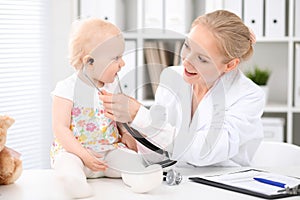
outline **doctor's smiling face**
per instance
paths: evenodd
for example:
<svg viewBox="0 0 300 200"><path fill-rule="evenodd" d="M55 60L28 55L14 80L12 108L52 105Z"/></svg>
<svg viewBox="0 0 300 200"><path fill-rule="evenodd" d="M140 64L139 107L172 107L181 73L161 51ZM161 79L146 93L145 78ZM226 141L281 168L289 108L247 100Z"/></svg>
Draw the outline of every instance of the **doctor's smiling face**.
<svg viewBox="0 0 300 200"><path fill-rule="evenodd" d="M190 32L183 45L181 55L183 63L184 69L184 80L191 84L200 84L209 88L220 75L227 71L227 65L223 63L224 57L218 47L219 46L214 36L211 32L206 26L198 25L193 27Z"/></svg>
<svg viewBox="0 0 300 200"><path fill-rule="evenodd" d="M203 89L204 88L209 89L220 76L236 68L240 62L248 59L252 56L253 50L252 44L255 43L255 37L254 35L237 15L229 12L222 10L200 16L193 21L192 27L188 35L182 48L181 56L183 64L185 70L183 75L186 82Z"/></svg>

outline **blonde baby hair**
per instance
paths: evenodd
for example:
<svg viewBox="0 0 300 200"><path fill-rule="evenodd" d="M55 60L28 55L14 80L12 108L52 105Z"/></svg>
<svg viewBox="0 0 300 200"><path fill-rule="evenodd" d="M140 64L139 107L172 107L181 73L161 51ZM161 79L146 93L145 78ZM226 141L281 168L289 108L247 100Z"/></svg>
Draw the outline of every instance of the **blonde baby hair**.
<svg viewBox="0 0 300 200"><path fill-rule="evenodd" d="M77 70L81 69L85 61L84 57L88 54L97 46L102 42L111 37L122 32L116 26L109 22L98 18L89 18L75 21L72 25L72 29L70 34L69 45L69 61L72 66Z"/></svg>

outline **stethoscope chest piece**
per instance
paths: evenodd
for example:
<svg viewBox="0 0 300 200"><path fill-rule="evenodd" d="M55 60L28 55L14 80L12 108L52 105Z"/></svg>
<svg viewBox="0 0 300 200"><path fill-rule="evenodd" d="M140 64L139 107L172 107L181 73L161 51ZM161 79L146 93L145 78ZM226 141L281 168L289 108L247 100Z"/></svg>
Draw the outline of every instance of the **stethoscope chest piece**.
<svg viewBox="0 0 300 200"><path fill-rule="evenodd" d="M170 169L167 173L165 179L167 184L170 185L176 185L180 184L180 183L182 180L182 175L178 172L174 171L176 170Z"/></svg>

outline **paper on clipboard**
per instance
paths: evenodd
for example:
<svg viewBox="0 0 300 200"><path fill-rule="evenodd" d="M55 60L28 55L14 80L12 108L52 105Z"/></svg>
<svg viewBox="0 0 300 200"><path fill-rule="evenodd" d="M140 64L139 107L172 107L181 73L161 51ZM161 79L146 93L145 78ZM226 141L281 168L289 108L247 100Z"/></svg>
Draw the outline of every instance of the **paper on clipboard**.
<svg viewBox="0 0 300 200"><path fill-rule="evenodd" d="M259 182L253 179L254 177L267 179L279 182L284 183L289 187L294 187L300 184L300 179L298 178L286 176L269 172L252 169L247 170L230 173L212 176L206 176L190 177L190 181L191 180L195 182L202 183L214 186L239 192L256 196L265 197L281 197L290 196L284 191L282 191L282 188L267 184ZM208 180L208 182L205 181ZM272 199L274 198L269 198Z"/></svg>

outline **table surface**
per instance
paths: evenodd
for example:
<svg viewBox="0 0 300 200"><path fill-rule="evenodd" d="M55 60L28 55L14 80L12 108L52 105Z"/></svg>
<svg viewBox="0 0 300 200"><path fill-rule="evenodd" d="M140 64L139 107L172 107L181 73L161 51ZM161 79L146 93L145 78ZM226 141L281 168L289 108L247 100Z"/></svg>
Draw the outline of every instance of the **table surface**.
<svg viewBox="0 0 300 200"><path fill-rule="evenodd" d="M212 200L216 199L245 200L262 199L256 197L217 188L201 184L194 183L187 180L188 176L199 175L210 175L246 169L248 168L229 168L209 167L195 168L191 167L187 168L176 168L184 177L181 185L169 186L165 183L148 193L142 194L137 194L130 191L123 183L121 179L107 179L109 178L91 179L88 180L94 190L94 196L89 198L85 198L85 200L102 199L100 200L110 199L108 200L119 199L141 200L145 199L149 200L153 199L157 200L162 199L166 200L169 199L175 200L190 199L208 199ZM55 178L53 169L40 169L38 170L24 170L20 178L15 183L10 185L0 186L0 200L65 200L70 199L65 193L60 185L60 181ZM270 168L263 169L271 172L300 177L300 166L293 166L295 167L279 168L276 169ZM289 200L296 199L300 200L300 196L295 197L283 198Z"/></svg>

